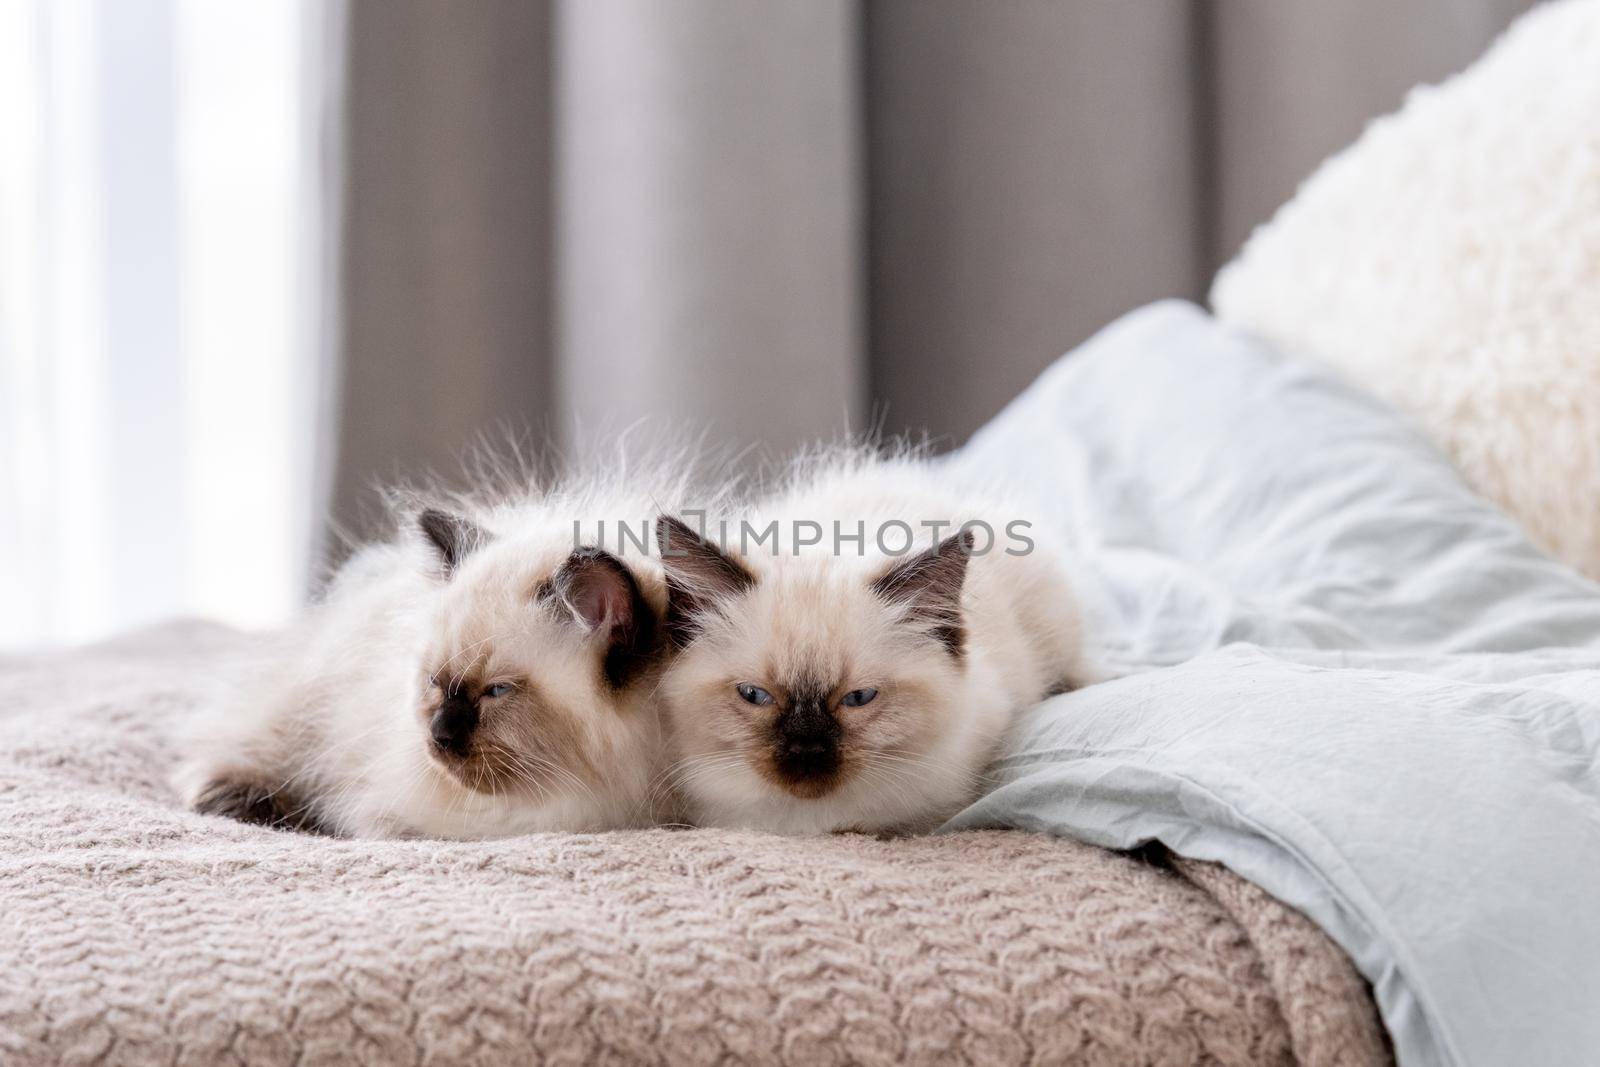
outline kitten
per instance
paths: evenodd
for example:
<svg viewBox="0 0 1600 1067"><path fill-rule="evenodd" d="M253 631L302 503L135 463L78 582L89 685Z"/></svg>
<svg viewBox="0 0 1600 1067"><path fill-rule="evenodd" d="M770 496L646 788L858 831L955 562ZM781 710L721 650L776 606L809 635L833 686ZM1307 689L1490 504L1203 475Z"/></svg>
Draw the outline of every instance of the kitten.
<svg viewBox="0 0 1600 1067"><path fill-rule="evenodd" d="M659 565L640 551L626 562L601 547L574 548L573 515L559 500L473 515L430 507L413 516L411 536L363 550L342 569L324 602L286 636L179 773L180 786L195 811L346 836L483 838L544 830L591 830L651 824L648 799L663 741L647 698L659 674L665 590ZM590 515L619 511L590 504Z"/></svg>
<svg viewBox="0 0 1600 1067"><path fill-rule="evenodd" d="M974 508L938 489L931 468L915 461L851 462L827 471L781 499L749 526L760 534L776 518L780 537L770 549L720 548L673 517L662 515L656 530L670 589L666 628L681 649L663 676L660 694L677 762L673 772L692 819L703 824L810 833L845 830L915 832L933 828L975 798L986 765L1018 710L1081 682L1078 611L1061 566L1042 543L1026 554L1002 534L980 555L982 533L971 527L897 559L875 544L880 523L941 521L947 530L977 518L1004 532L1014 516L1000 509ZM865 524L865 545L847 543L838 554L830 538L835 520L851 536ZM814 521L830 534L809 547L794 521Z"/></svg>

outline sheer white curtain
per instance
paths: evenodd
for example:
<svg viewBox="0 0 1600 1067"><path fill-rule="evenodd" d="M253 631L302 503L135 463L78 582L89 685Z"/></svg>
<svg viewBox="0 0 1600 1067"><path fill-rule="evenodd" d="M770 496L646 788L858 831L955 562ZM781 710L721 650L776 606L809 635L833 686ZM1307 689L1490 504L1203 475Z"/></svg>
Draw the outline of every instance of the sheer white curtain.
<svg viewBox="0 0 1600 1067"><path fill-rule="evenodd" d="M0 646L22 647L88 639L172 615L204 615L243 625L270 625L291 611L304 591L317 498L324 336L321 275L326 184L319 147L330 84L321 61L334 20L317 0L230 4L193 0L0 0Z"/></svg>

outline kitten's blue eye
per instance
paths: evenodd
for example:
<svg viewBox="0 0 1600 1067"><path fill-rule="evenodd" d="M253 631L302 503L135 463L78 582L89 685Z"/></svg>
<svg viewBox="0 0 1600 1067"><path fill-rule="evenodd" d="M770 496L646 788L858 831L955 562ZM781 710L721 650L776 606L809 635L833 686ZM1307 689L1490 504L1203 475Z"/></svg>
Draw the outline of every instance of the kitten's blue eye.
<svg viewBox="0 0 1600 1067"><path fill-rule="evenodd" d="M486 688L483 692L483 696L489 698L496 698L504 696L510 693L514 687L510 684L506 683L497 683Z"/></svg>
<svg viewBox="0 0 1600 1067"><path fill-rule="evenodd" d="M759 687L747 684L739 684L736 688L740 697L750 704L760 706L772 705L775 701L768 691Z"/></svg>
<svg viewBox="0 0 1600 1067"><path fill-rule="evenodd" d="M845 707L856 708L869 704L878 694L878 690L871 688L863 688L848 692L841 699L840 704Z"/></svg>

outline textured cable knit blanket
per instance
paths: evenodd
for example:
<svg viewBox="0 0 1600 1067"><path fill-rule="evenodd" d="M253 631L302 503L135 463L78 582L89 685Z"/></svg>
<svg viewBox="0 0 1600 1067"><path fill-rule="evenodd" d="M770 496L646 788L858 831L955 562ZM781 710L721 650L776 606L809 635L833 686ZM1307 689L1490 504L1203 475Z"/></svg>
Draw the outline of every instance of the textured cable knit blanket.
<svg viewBox="0 0 1600 1067"><path fill-rule="evenodd" d="M89 650L0 664L0 1064L983 1063L1366 1064L1387 1058L1369 995L1344 956L1305 919L1219 867L1179 860L1173 868L1047 836L995 831L893 841L851 835L799 841L746 833L668 830L600 835L543 835L484 843L340 841L273 831L183 812L167 783L176 728L202 698L205 677L250 639L208 626L170 626Z"/></svg>

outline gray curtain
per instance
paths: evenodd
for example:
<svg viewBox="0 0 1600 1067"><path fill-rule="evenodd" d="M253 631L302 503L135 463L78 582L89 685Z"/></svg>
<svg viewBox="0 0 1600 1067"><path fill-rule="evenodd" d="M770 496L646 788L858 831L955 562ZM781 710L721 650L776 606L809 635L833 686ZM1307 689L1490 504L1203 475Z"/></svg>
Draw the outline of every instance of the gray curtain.
<svg viewBox="0 0 1600 1067"><path fill-rule="evenodd" d="M428 468L447 473L477 433L526 426L551 447L578 451L641 420L777 455L805 440L878 423L958 444L1058 355L1124 310L1160 296L1201 297L1213 271L1321 159L1420 81L1436 80L1471 61L1528 0L552 0L353 0L348 11L340 256L340 389L334 514L356 530L369 485Z"/></svg>

